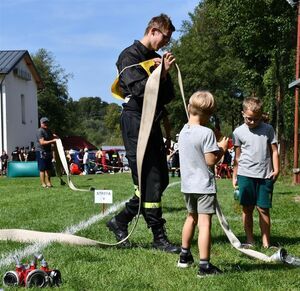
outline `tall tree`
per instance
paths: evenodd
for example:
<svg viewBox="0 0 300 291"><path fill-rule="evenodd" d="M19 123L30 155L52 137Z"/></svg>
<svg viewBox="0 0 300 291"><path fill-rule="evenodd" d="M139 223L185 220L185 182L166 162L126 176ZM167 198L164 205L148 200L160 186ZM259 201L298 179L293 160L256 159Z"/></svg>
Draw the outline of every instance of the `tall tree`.
<svg viewBox="0 0 300 291"><path fill-rule="evenodd" d="M291 134L293 126L292 115L293 109L290 93L287 88L294 75L294 58L296 13L285 0L204 0L195 8L194 13L190 14L190 21L186 21L183 25L181 38L170 46L182 71L187 98L197 89L208 89L213 92L217 100L219 117L226 129L233 128L239 121L241 100L237 96L257 95L263 99L265 105L264 109L270 113L271 122L277 131L279 139L284 146L288 140L292 140ZM168 108L176 129L180 128L177 115L181 117L181 123L185 122L182 112L182 104L179 99Z"/></svg>
<svg viewBox="0 0 300 291"><path fill-rule="evenodd" d="M288 84L294 75L293 62L291 57L294 53L295 41L296 16L295 12L285 0L246 0L242 1L238 0L221 0L220 13L223 23L221 30L226 36L226 44L232 46L234 54L244 61L246 71L252 72L250 79L247 84L251 89L252 93L260 97L264 100L265 107L264 109L270 113L271 122L276 130L279 142L282 146L282 161L286 152L285 147L292 138L291 131L293 124L289 118L294 108L290 106L289 97Z"/></svg>
<svg viewBox="0 0 300 291"><path fill-rule="evenodd" d="M33 61L46 87L38 92L38 104L39 116L47 116L51 121L51 128L59 134L65 134L68 130L68 116L66 113L66 106L69 100L68 93L68 86L67 88L68 81L72 74L67 74L63 68L58 64L56 62L51 52L47 51L48 50L41 48L34 54L32 56Z"/></svg>
<svg viewBox="0 0 300 291"><path fill-rule="evenodd" d="M232 92L239 88L240 78L243 65L239 58L233 58L230 52L231 48L224 45L223 36L220 31L221 21L218 14L218 1L203 1L196 8L193 14L190 14L190 21L184 22L182 29L183 36L171 46L176 57L176 61L179 65L183 76L186 98L188 99L190 95L198 89L209 90L216 96L218 107L218 113L221 117L221 121L224 125L232 123L232 117L235 115L232 113L232 104L236 100L231 100L233 95ZM182 103L179 98L169 108L173 125L178 133L186 119L182 107ZM178 120L178 115L182 118L180 124L173 122Z"/></svg>
<svg viewBox="0 0 300 291"><path fill-rule="evenodd" d="M63 68L56 62L53 54L45 49L39 49L32 57L36 67L45 85L44 89L38 92L38 101L39 117L46 116L51 120L51 126L53 130L61 136L74 135L82 136L93 143L98 146L102 144L122 144L122 141L119 126L119 116L122 108L116 104L112 104L102 101L100 97L82 97L78 100L74 101L68 94L68 82L73 74L67 74Z"/></svg>
<svg viewBox="0 0 300 291"><path fill-rule="evenodd" d="M105 129L103 120L108 103L102 101L100 97L83 97L78 100L68 102L67 107L69 114L69 116L72 121L72 125L69 130L69 135L75 135L82 136L88 140L96 145L100 145L105 139L106 133L107 135L107 130Z"/></svg>

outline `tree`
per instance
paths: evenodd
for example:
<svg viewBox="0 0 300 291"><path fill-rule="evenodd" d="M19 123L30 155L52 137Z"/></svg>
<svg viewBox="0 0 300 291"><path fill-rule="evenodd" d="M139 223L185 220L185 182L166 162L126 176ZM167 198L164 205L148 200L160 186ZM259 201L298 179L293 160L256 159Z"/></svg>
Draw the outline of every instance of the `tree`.
<svg viewBox="0 0 300 291"><path fill-rule="evenodd" d="M38 103L39 117L46 116L51 120L51 126L54 132L61 136L76 135L81 136L85 138L96 145L113 143L122 144L122 141L120 133L118 117L122 108L116 104L112 104L102 101L100 97L82 97L77 101L72 100L69 96L68 91L68 80L72 75L66 73L64 69L56 62L52 54L45 49L41 49L36 53L31 56L39 73L43 81L45 88L38 92Z"/></svg>
<svg viewBox="0 0 300 291"><path fill-rule="evenodd" d="M241 100L233 97L235 92L242 92L243 96L255 95L263 99L265 105L263 109L270 113L271 122L278 134L279 141L284 145L292 138L291 134L293 126L292 116L293 108L290 93L287 88L294 75L294 58L296 15L285 0L207 0L201 2L190 15L190 20L183 23L181 39L171 44L171 48L181 69L187 97L199 89L209 89L217 99L218 109L217 113L223 125L222 129L236 126L239 121ZM172 122L177 132L186 120L182 108L182 103L178 98L168 109L170 113Z"/></svg>
<svg viewBox="0 0 300 291"><path fill-rule="evenodd" d="M123 141L121 136L120 123L120 119L121 107L114 103L112 103L108 105L106 109L106 113L104 117L104 123L107 130L111 133L108 140L106 142L107 144L111 144L118 145L123 144Z"/></svg>
<svg viewBox="0 0 300 291"><path fill-rule="evenodd" d="M290 117L294 107L289 103L290 98L288 89L288 85L294 74L293 63L291 56L294 55L296 19L295 11L292 10L287 2L282 0L246 0L242 1L238 0L222 0L220 7L221 17L223 20L222 31L226 37L225 43L232 46L234 53L245 63L247 71L252 71L254 78L250 78L248 85L251 89L252 93L262 98L265 104L264 109L270 113L271 122L276 131L281 148L282 160L288 160L282 156L287 153L285 147L293 138L291 134L293 126Z"/></svg>
<svg viewBox="0 0 300 291"><path fill-rule="evenodd" d="M111 145L114 144L123 144L120 131L119 120L121 109L121 107L114 103L110 104L106 102L102 101L100 97L83 97L76 101L70 100L67 104L67 111L72 121L72 125L69 130L69 135L77 135L82 136L94 144L98 146L105 144Z"/></svg>
<svg viewBox="0 0 300 291"><path fill-rule="evenodd" d="M225 126L232 123L232 114L228 114L232 109L232 99L231 101L232 92L239 88L241 81L240 76L244 65L239 58L233 57L230 52L231 48L224 45L223 36L220 31L221 19L219 18L218 1L206 1L201 3L190 16L191 22L185 21L182 28L182 37L176 42L172 44L172 50L176 57L176 61L180 66L183 78L186 97L189 98L193 92L200 89L205 90L209 90L216 96L218 107L218 113L222 122ZM171 117L173 127L174 127L177 133L186 121L186 117L182 108L182 102L179 98L168 107ZM180 122L178 122L178 116L180 116ZM180 91L177 89L177 96ZM172 79L177 79L174 75Z"/></svg>
<svg viewBox="0 0 300 291"><path fill-rule="evenodd" d="M57 64L52 54L45 49L41 48L37 52L31 56L36 67L43 81L45 88L38 92L38 103L39 117L46 116L50 119L52 128L56 133L61 134L68 132L68 114L66 114L66 106L69 101L67 83L72 74L66 74L64 69L61 68L59 64Z"/></svg>

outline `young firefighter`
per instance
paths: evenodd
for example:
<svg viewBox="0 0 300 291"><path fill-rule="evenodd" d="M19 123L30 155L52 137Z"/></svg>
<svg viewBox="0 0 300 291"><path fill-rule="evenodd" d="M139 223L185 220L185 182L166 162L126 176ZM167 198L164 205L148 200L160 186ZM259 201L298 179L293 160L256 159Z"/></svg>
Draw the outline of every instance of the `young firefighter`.
<svg viewBox="0 0 300 291"><path fill-rule="evenodd" d="M180 248L169 242L165 228L165 220L162 216L162 195L169 182L165 145L163 141L163 137L161 127L161 122L165 126L167 142L170 143L170 130L165 105L171 102L175 97L173 86L169 72L175 61L173 54L169 52L165 53L158 97L154 120L151 130L143 163L142 176L142 185L138 185L137 164L137 144L141 120L141 116L143 105L145 87L151 71L148 73L142 65L147 61L153 62L153 69L161 63L162 58L156 51L167 45L175 29L170 18L166 14L161 14L152 18L148 24L143 36L140 41L135 40L133 44L120 53L117 63L119 74L120 89L127 102L123 103L123 110L121 116L121 127L123 139L135 189L133 197L126 203L124 209L107 222L107 226L115 235L118 242L127 237L128 233L128 225L138 213L140 196L139 187L142 189L141 206L141 212L147 224L148 228L151 228L153 235L153 247L160 250L172 253L180 253ZM130 246L129 240L125 240L122 245L126 247Z"/></svg>
<svg viewBox="0 0 300 291"><path fill-rule="evenodd" d="M233 176L233 185L235 188L238 184L240 196L240 203L242 206L242 212L243 223L247 241L247 246L250 247L254 244L253 229L253 213L255 206L259 214L259 223L261 231L263 247L268 248L270 245L270 229L271 225L269 208L270 209L272 205L272 199L273 185L279 174L280 167L276 137L272 126L262 121L262 101L256 97L248 97L243 102L243 109L242 114L244 118L244 123L233 131L233 135L235 150L235 154Z"/></svg>
<svg viewBox="0 0 300 291"><path fill-rule="evenodd" d="M181 190L184 194L188 214L182 230L182 244L181 251L178 263L178 267L185 268L190 266L194 261L190 249L191 243L197 223L199 228L198 244L200 259L198 275L200 277L222 273L221 270L210 263L211 235L211 222L212 216L215 212L216 192L216 186L214 174L214 167L227 149L228 139L224 137L218 145L216 139L214 132L206 126L215 108L215 100L211 93L207 91L197 91L190 98L188 107L189 115L189 121L182 129L179 136L179 150L181 177Z"/></svg>

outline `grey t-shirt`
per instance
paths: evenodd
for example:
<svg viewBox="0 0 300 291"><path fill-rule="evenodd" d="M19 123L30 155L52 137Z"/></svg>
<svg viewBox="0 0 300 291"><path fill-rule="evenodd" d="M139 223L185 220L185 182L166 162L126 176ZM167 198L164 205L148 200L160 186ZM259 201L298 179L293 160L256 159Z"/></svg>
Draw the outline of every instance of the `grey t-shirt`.
<svg viewBox="0 0 300 291"><path fill-rule="evenodd" d="M180 169L181 175L181 191L184 193L190 193L211 194L216 193L216 185L213 170L208 167L205 160L205 153L207 153L219 151L215 136L212 130L206 127L199 125L192 125L186 124L183 128L180 133L178 142L179 146Z"/></svg>
<svg viewBox="0 0 300 291"><path fill-rule="evenodd" d="M265 179L269 178L272 171L273 170L271 153L270 149L270 145L277 143L274 130L272 126L263 122L261 122L257 127L251 129L245 124L242 125L235 129L233 133L234 146L239 146L241 149L241 154L238 163L238 169L237 174L240 175L254 178L258 178Z"/></svg>
<svg viewBox="0 0 300 291"><path fill-rule="evenodd" d="M47 130L43 128L39 128L37 131L36 137L37 141L36 150L38 151L42 151L51 152L51 144L46 145L42 146L39 142L39 139L44 138L45 141L48 141L53 139L53 135L51 131L52 130L47 129Z"/></svg>

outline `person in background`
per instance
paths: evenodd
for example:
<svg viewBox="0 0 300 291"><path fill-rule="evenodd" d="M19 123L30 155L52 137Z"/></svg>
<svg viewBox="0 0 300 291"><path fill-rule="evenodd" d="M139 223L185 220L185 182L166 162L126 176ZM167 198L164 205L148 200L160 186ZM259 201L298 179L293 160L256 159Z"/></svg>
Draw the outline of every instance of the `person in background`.
<svg viewBox="0 0 300 291"><path fill-rule="evenodd" d="M89 157L88 148L84 148L83 162L84 172L82 172L86 175L90 174L89 173Z"/></svg>
<svg viewBox="0 0 300 291"><path fill-rule="evenodd" d="M120 167L121 167L120 171L123 172L124 170L124 165L125 167L124 162L124 154L120 154Z"/></svg>
<svg viewBox="0 0 300 291"><path fill-rule="evenodd" d="M72 158L69 150L66 150L65 153L65 155L68 166L69 167L72 161Z"/></svg>
<svg viewBox="0 0 300 291"><path fill-rule="evenodd" d="M180 162L179 157L178 142L179 134L176 134L176 141L173 145L173 148L171 160L171 169L172 177L175 177L175 171L177 174L179 178L180 176Z"/></svg>
<svg viewBox="0 0 300 291"><path fill-rule="evenodd" d="M0 156L1 162L1 175L6 175L7 171L8 159L9 158L6 152L7 151L3 151L1 157Z"/></svg>
<svg viewBox="0 0 300 291"><path fill-rule="evenodd" d="M99 148L95 155L96 160L96 164L101 164L102 162L102 154L103 156L102 148Z"/></svg>
<svg viewBox="0 0 300 291"><path fill-rule="evenodd" d="M212 216L216 211L216 183L214 175L214 166L221 158L227 150L228 142L228 138L223 137L218 144L214 132L207 126L210 117L213 113L215 109L215 101L213 95L207 91L197 91L190 97L188 106L189 120L184 126L179 135L179 154L181 170L181 191L183 192L188 214L182 230L182 245L178 263L178 267L183 268L189 267L193 264L194 260L190 249L196 226L198 225L199 233L198 235L199 261L198 277L203 277L209 275L217 275L223 273L220 269L210 263L211 239Z"/></svg>
<svg viewBox="0 0 300 291"><path fill-rule="evenodd" d="M36 161L36 153L34 145L29 151L27 155L27 161Z"/></svg>
<svg viewBox="0 0 300 291"><path fill-rule="evenodd" d="M15 149L11 154L11 160L14 161L20 161L20 151L18 146L16 146Z"/></svg>
<svg viewBox="0 0 300 291"><path fill-rule="evenodd" d="M124 98L129 102L123 103L123 110L121 116L121 129L127 157L131 171L135 189L133 197L127 202L124 210L123 210L107 222L107 226L115 235L117 240L120 241L126 238L128 234L128 225L138 213L139 205L139 201L141 198L142 207L141 211L149 228L151 228L153 235L153 247L160 250L172 253L177 253L181 250L176 246L170 243L164 226L166 221L162 216L162 211L161 200L163 192L168 185L169 181L166 157L166 150L160 125L162 122L165 128L167 141L170 143L170 129L168 125L167 111L165 107L175 96L173 86L169 72L175 61L174 55L170 52L165 53L163 63L160 55L155 52L167 45L175 28L172 23L170 18L164 14L160 14L150 20L141 40L135 40L133 44L121 52L117 61L118 72L122 72L119 76L120 89ZM136 158L138 137L141 120L141 115L143 106L145 86L151 71L161 64L163 66L156 110L151 132L148 142L143 163L142 178L142 185L138 185L137 162ZM140 63L148 60L153 60L153 65L149 69L149 73ZM123 246L127 247L131 245L128 240L124 240ZM140 194L139 186L142 190L142 198Z"/></svg>
<svg viewBox="0 0 300 291"><path fill-rule="evenodd" d="M83 168L83 159L84 153L83 149L79 149L79 152L75 152L74 157L74 163L76 163L81 171L85 170Z"/></svg>
<svg viewBox="0 0 300 291"><path fill-rule="evenodd" d="M80 170L79 166L77 166L79 165L73 162L71 162L69 167L70 171L71 174L74 175L81 175L82 173Z"/></svg>
<svg viewBox="0 0 300 291"><path fill-rule="evenodd" d="M40 127L37 132L36 139L37 137L36 156L38 162L38 166L40 173L40 179L42 187L47 188L53 187L51 183L51 170L53 169L52 158L53 160L52 149L52 145L57 141L55 140L59 137L52 133L52 132L49 128L49 119L46 117L42 117L40 120Z"/></svg>
<svg viewBox="0 0 300 291"><path fill-rule="evenodd" d="M240 205L242 205L242 218L247 241L244 246L250 248L255 244L253 233L253 214L255 207L259 215L259 223L262 239L262 244L265 249L271 247L270 236L271 225L270 212L272 205L272 200L273 188L279 174L280 168L280 164L277 141L273 127L269 124L263 121L262 102L258 97L248 97L243 102L243 109L242 113L245 123L234 130L233 135L235 153L233 173L233 187L239 186L239 193Z"/></svg>
<svg viewBox="0 0 300 291"><path fill-rule="evenodd" d="M22 147L21 146L20 151L19 155L20 161L24 162L27 161L27 155L26 155L24 147Z"/></svg>

